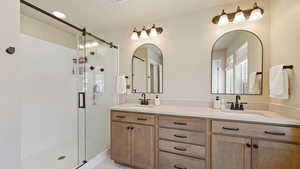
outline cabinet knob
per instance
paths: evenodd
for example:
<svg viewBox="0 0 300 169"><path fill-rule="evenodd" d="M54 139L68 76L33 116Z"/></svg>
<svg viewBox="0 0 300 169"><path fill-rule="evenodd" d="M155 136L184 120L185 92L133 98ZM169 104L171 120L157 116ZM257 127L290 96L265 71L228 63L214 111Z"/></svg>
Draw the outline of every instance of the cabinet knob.
<svg viewBox="0 0 300 169"><path fill-rule="evenodd" d="M253 148L258 149L259 147L259 146L255 144L254 143Z"/></svg>
<svg viewBox="0 0 300 169"><path fill-rule="evenodd" d="M252 147L250 143L248 143L245 145L249 148Z"/></svg>
<svg viewBox="0 0 300 169"><path fill-rule="evenodd" d="M9 47L6 49L6 53L11 55L15 53L15 47Z"/></svg>
<svg viewBox="0 0 300 169"><path fill-rule="evenodd" d="M129 130L133 130L134 128L135 127L128 126L127 129Z"/></svg>

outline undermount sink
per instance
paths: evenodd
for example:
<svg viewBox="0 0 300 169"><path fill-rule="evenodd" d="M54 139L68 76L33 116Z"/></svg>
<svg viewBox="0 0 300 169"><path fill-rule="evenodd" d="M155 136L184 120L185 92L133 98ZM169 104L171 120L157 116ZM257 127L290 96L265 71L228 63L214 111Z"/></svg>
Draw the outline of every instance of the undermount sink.
<svg viewBox="0 0 300 169"><path fill-rule="evenodd" d="M223 113L228 113L238 115L253 116L258 116L267 117L266 115L260 112L254 111L250 111L244 110L246 111L236 110L222 110Z"/></svg>
<svg viewBox="0 0 300 169"><path fill-rule="evenodd" d="M156 106L152 105L140 105L136 104L138 105L134 105L128 106L131 108L153 108Z"/></svg>

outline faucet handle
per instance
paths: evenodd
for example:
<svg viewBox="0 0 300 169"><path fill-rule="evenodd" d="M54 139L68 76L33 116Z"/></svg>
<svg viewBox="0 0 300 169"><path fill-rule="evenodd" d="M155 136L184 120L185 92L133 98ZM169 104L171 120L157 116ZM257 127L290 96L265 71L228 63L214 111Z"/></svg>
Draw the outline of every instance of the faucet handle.
<svg viewBox="0 0 300 169"><path fill-rule="evenodd" d="M249 104L246 102L241 102L240 105L240 110L244 110L244 105Z"/></svg>
<svg viewBox="0 0 300 169"><path fill-rule="evenodd" d="M234 108L234 102L227 102L227 104L230 104L230 109L233 110Z"/></svg>

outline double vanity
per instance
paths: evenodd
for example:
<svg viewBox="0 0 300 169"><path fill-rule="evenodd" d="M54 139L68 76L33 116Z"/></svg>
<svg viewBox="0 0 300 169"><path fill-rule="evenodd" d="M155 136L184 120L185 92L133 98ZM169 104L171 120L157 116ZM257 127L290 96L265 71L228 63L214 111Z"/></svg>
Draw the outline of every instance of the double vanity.
<svg viewBox="0 0 300 169"><path fill-rule="evenodd" d="M111 158L117 163L139 169L300 169L300 121L292 120L286 118L275 112L263 111L252 111L246 112L225 111L216 110L209 108L187 107L171 106L143 106L137 105L126 104L113 107L111 111Z"/></svg>
<svg viewBox="0 0 300 169"><path fill-rule="evenodd" d="M300 121L289 119L278 113L267 111L245 111L243 102L239 103L240 95L262 95L264 78L263 65L263 44L259 37L254 33L244 30L235 30L224 34L216 41L212 49L211 64L211 95L238 95L235 103L222 101L222 109L229 106L232 110L218 110L209 108L169 106L149 106L145 93L158 94L163 94L164 65L162 52L158 47L152 44L145 44L137 48L132 57L132 64L131 85L132 93L144 93L140 103L147 106L126 104L116 106L111 109L111 157L115 162L138 169L300 169ZM218 96L215 103L220 101ZM214 104L216 109L218 104Z"/></svg>

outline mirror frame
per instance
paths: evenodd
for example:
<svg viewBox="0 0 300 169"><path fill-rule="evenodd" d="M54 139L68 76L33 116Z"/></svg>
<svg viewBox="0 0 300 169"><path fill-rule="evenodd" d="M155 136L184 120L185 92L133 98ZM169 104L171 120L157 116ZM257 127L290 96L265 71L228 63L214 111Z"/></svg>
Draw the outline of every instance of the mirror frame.
<svg viewBox="0 0 300 169"><path fill-rule="evenodd" d="M165 65L164 59L164 55L160 47L158 47L158 45L151 43L145 43L143 44L142 44L137 47L136 48L133 53L131 57L132 58L131 61L131 93L134 94L139 94L143 93L150 94L163 94L164 92L164 63ZM145 45L152 45L158 48L161 52L161 54L163 58L162 74L162 92L158 93L160 92L153 92L155 93L149 92L134 92L133 89L134 78L133 77L133 63L134 55L139 48Z"/></svg>
<svg viewBox="0 0 300 169"><path fill-rule="evenodd" d="M211 63L210 80L210 94L213 95L243 95L248 96L246 95L253 96L259 96L263 95L264 91L264 48L263 43L261 39L257 34L253 32L248 30L238 29L237 30L233 30L226 32L219 37L217 39L214 43L211 52ZM260 44L262 51L260 52L262 52L261 56L262 62L261 68L262 72L261 87L261 92L258 94L247 94L225 93L213 93L212 90L212 72L212 68L213 56L214 48L219 40L228 34L236 31L240 31L247 32L255 36L258 40Z"/></svg>

